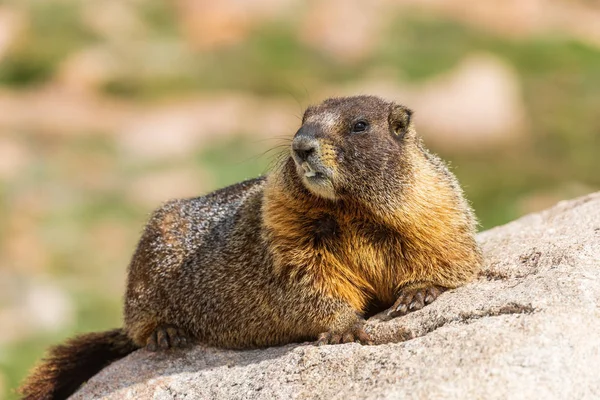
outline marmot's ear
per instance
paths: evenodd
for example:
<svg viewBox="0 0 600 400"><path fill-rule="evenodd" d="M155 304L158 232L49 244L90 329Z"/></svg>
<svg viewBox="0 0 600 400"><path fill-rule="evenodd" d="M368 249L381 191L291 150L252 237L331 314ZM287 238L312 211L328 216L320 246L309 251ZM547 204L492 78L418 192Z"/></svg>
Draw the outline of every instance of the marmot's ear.
<svg viewBox="0 0 600 400"><path fill-rule="evenodd" d="M408 108L402 105L392 104L389 115L388 120L391 133L397 138L400 139L404 137L406 133L410 130L412 122L412 116L413 112Z"/></svg>

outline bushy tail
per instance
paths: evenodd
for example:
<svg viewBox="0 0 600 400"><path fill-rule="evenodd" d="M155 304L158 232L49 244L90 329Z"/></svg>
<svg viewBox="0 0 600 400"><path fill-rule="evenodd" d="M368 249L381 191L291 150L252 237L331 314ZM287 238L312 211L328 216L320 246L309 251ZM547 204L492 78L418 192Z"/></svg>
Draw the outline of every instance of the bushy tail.
<svg viewBox="0 0 600 400"><path fill-rule="evenodd" d="M59 345L51 349L48 356L37 366L19 389L23 400L60 400L65 399L76 391L78 387L106 366L115 361L124 357L138 348L126 335L122 329L116 329L110 331L86 334L68 340L65 344Z"/></svg>

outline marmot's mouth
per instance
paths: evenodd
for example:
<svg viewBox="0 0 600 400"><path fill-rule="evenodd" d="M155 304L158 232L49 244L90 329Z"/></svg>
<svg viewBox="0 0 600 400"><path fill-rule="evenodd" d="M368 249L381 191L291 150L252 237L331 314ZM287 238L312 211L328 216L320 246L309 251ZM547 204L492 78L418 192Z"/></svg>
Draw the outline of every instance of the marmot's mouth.
<svg viewBox="0 0 600 400"><path fill-rule="evenodd" d="M324 179L325 177L324 173L311 171L312 172L306 172L304 176L309 179L319 180L320 179Z"/></svg>
<svg viewBox="0 0 600 400"><path fill-rule="evenodd" d="M298 169L297 171L303 182L305 187L311 192L317 196L332 200L336 199L335 191L332 184L331 177L331 173L326 167L319 165L315 166L307 161L305 161L298 165Z"/></svg>
<svg viewBox="0 0 600 400"><path fill-rule="evenodd" d="M304 172L304 177L310 179L321 179L325 178L325 174L321 172L316 170L307 162L303 162L301 166Z"/></svg>

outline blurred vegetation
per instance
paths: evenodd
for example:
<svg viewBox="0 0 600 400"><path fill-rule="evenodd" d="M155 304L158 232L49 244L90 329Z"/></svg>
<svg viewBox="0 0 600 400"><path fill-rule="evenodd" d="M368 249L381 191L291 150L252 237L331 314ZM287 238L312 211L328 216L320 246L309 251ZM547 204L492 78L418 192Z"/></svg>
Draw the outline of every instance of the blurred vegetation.
<svg viewBox="0 0 600 400"><path fill-rule="evenodd" d="M531 138L502 149L465 154L445 154L443 149L433 149L450 161L478 215L483 229L507 222L520 215L519 200L529 194L555 192L579 194L579 185L591 191L600 188L600 121L598 117L600 86L600 50L561 36L545 36L519 40L506 38L426 15L398 16L371 57L357 63L345 65L299 42L290 25L270 23L257 29L241 44L209 53L187 53L176 40L179 32L173 12L166 2L154 0L143 3L143 15L152 35L159 37L162 48L174 58L171 68L141 66L153 53L150 42L139 41L135 55L120 51L127 63L131 57L131 67L109 81L102 89L107 96L144 101L151 101L198 92L228 89L243 90L266 96L274 94L304 98L324 85L354 81L363 77L376 66L395 71L402 80L420 81L448 70L470 53L482 51L498 55L514 67L520 80L531 126ZM260 154L277 143L255 141L250 130L244 135L206 146L187 158L168 161L167 165L133 164L124 158L106 136L94 133L70 138L41 138L34 133L23 133L20 138L35 150L36 162L21 173L19 182L7 182L0 186L0 219L5 218L17 194L29 187L46 187L55 197L47 200L59 204L40 227L57 251L48 268L73 299L77 308L75 325L58 333L33 336L0 348L0 373L5 374L6 388L14 388L46 347L78 332L108 329L121 324L121 295L128 256L94 259L118 265L82 264L88 254L103 250L79 237L75 242L64 231L85 232L108 217L141 229L148 211L131 204L123 195L131 177L143 170L181 165L197 167L207 171L212 179L212 189L266 172L272 154ZM113 47L81 23L77 3L27 0L33 20L24 41L0 63L0 85L16 89L37 87L52 78L62 59L74 51L96 43ZM118 178L118 184L106 189L88 188L82 171L60 161L73 158L78 166L100 157L112 163L111 173ZM124 245L133 251L135 239ZM5 233L0 228L0 241Z"/></svg>

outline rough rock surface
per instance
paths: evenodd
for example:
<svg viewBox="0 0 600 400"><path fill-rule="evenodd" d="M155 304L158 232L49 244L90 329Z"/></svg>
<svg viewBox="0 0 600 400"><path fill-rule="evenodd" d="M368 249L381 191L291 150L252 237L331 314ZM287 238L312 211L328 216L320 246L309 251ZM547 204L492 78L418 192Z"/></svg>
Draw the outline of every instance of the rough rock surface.
<svg viewBox="0 0 600 400"><path fill-rule="evenodd" d="M73 399L205 399L228 398L268 399L321 398L325 399L382 398L578 398L600 398L600 308L600 193L561 203L546 211L531 215L478 235L486 256L485 266L478 280L466 286L445 293L432 304L418 312L387 322L372 318L368 327L379 345L365 346L350 344L317 347L310 344L297 344L261 350L227 351L198 346L189 351L166 353L150 353L142 349L103 370L74 395Z"/></svg>

